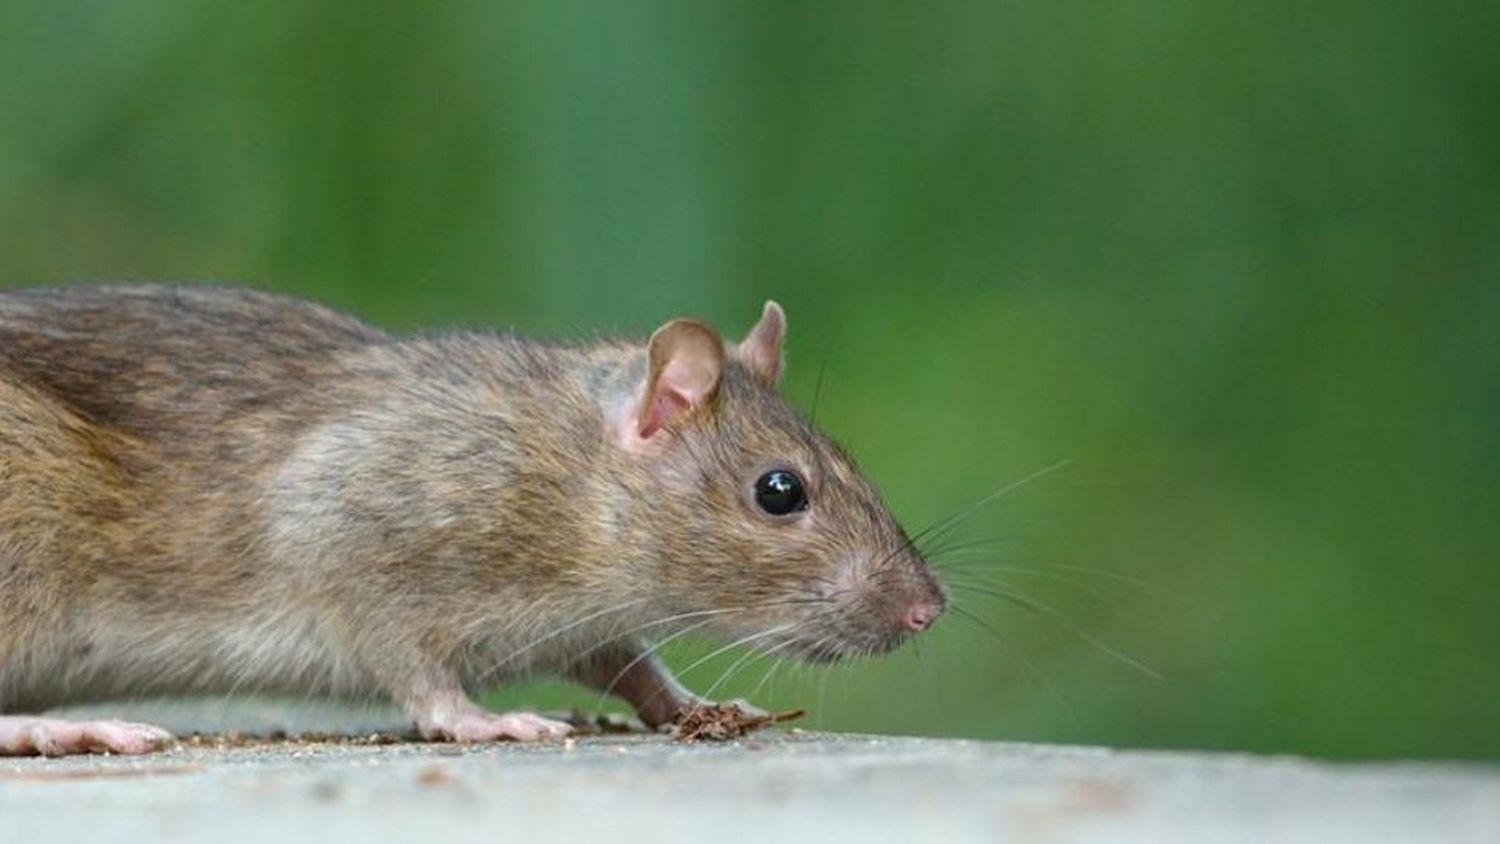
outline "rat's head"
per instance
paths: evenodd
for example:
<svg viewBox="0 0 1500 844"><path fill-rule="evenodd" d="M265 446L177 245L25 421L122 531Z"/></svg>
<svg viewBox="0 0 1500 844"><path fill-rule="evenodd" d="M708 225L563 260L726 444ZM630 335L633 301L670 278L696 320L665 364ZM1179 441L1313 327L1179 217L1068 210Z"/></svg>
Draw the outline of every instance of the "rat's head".
<svg viewBox="0 0 1500 844"><path fill-rule="evenodd" d="M650 565L672 609L690 623L756 647L820 661L887 651L931 625L947 605L943 588L874 489L843 450L816 429L777 394L786 318L778 305L768 302L758 323L740 343L726 344L708 324L683 318L664 325L650 339L646 372L615 413L615 435L631 464L637 518L646 521L658 543Z"/></svg>

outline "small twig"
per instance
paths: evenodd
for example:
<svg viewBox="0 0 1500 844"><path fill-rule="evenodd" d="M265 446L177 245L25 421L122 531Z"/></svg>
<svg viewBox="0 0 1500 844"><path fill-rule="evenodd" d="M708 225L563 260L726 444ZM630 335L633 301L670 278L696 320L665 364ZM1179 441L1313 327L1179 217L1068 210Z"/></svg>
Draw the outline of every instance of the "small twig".
<svg viewBox="0 0 1500 844"><path fill-rule="evenodd" d="M701 740L714 741L726 741L736 739L756 730L772 725L800 718L806 715L806 710L795 710L757 715L752 715L733 705L689 706L680 711L674 722L672 730L674 740L684 743L690 743Z"/></svg>

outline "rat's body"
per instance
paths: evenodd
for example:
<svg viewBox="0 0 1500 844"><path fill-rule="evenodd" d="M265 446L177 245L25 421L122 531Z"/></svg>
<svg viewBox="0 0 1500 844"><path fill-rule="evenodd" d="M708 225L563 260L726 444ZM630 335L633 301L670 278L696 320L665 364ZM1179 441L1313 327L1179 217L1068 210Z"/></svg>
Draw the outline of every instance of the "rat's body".
<svg viewBox="0 0 1500 844"><path fill-rule="evenodd" d="M693 699L643 649L643 642L691 625L819 659L888 649L941 610L942 592L850 463L775 397L782 321L774 305L745 343L726 346L702 323L675 320L646 342L551 345L485 333L397 339L316 305L263 294L220 289L143 287L42 290L0 294L0 752L147 749L165 736L137 725L83 724L5 715L71 702L120 696L251 691L391 697L409 712L425 736L462 740L542 737L565 727L530 714L494 715L470 703L468 693L518 676L554 672L625 695L648 723L663 723ZM763 469L793 466L808 483L806 511L774 515L755 510Z"/></svg>

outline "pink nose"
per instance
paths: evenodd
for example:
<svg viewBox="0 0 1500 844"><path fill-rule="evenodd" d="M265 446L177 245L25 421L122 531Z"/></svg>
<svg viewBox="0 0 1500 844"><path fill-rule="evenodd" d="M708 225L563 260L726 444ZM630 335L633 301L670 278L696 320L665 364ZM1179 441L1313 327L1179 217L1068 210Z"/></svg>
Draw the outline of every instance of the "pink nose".
<svg viewBox="0 0 1500 844"><path fill-rule="evenodd" d="M916 632L924 630L932 624L941 612L941 608L932 604L918 603L913 605L907 610L904 620L904 624L907 629Z"/></svg>

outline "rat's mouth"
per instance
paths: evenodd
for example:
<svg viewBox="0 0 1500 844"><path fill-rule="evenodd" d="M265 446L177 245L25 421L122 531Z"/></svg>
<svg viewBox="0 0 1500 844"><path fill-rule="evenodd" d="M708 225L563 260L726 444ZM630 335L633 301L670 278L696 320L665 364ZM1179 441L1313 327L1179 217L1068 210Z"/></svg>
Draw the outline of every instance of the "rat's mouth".
<svg viewBox="0 0 1500 844"><path fill-rule="evenodd" d="M830 631L827 635L795 638L785 649L798 657L801 661L812 664L829 664L847 660L876 656L891 652L901 646L911 637L902 633L892 634L846 631Z"/></svg>

